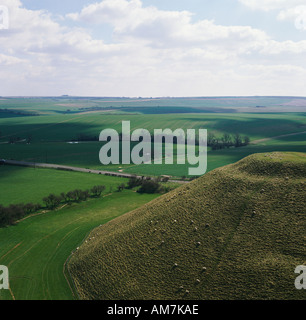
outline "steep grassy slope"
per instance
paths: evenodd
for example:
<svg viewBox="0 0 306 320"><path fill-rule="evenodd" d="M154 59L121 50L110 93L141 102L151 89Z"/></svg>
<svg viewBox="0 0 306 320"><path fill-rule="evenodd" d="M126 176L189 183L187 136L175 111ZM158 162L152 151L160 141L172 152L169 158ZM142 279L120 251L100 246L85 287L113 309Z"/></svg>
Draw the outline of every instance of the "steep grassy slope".
<svg viewBox="0 0 306 320"><path fill-rule="evenodd" d="M196 180L157 199L134 211L124 215L93 231L88 241L72 256L68 267L81 299L306 299L305 290L297 290L293 284L297 276L294 272L297 265L306 264L306 211L306 155L295 153L271 153L252 155L234 164L217 169Z"/></svg>

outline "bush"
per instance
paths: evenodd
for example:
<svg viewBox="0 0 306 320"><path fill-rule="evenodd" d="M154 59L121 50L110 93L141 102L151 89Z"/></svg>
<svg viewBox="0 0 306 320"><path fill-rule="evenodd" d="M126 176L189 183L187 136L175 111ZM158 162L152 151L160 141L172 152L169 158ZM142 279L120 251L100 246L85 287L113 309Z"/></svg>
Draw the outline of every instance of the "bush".
<svg viewBox="0 0 306 320"><path fill-rule="evenodd" d="M117 186L117 192L122 192L125 187L125 184L121 184Z"/></svg>
<svg viewBox="0 0 306 320"><path fill-rule="evenodd" d="M128 189L132 189L132 188L140 186L142 183L143 179L138 178L135 176L131 177L130 176L127 187Z"/></svg>
<svg viewBox="0 0 306 320"><path fill-rule="evenodd" d="M62 200L62 197L54 195L55 194L51 194L47 197L45 197L44 196L43 201L48 209L54 209L55 207L59 205Z"/></svg>
<svg viewBox="0 0 306 320"><path fill-rule="evenodd" d="M143 194L141 193L145 193L152 194L157 193L161 191L161 186L157 181L151 180L146 180L142 182L141 186L138 190L137 192Z"/></svg>

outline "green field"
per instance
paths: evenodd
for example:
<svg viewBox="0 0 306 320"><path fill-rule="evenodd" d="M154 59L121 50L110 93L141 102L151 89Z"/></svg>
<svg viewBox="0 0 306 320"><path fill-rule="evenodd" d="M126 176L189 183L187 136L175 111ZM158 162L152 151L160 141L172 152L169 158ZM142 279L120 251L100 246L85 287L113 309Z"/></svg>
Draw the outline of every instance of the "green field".
<svg viewBox="0 0 306 320"><path fill-rule="evenodd" d="M30 202L43 204L42 202L42 198L52 193L59 195L61 193L77 189L86 190L91 188L96 185L104 185L107 187L104 194L114 191L119 184L126 183L128 179L112 177L101 175L65 171L40 168L31 168L12 166L0 166L0 186L1 190L0 203L5 206L11 204L27 203Z"/></svg>
<svg viewBox="0 0 306 320"><path fill-rule="evenodd" d="M148 129L152 134L154 129L206 129L220 138L224 133L246 135L250 137L252 143L245 147L208 151L208 171L233 163L251 154L277 151L306 152L306 117L305 108L294 106L294 101L305 98L281 97L212 98L142 99L112 98L4 98L0 100L0 159L9 159L65 165L87 168L153 176L170 175L177 179L187 175L188 165L111 165L103 166L99 161L99 153L102 143L98 141L71 142L81 135L92 140L98 137L102 129L112 128L121 132L121 121L131 121L131 131L140 128ZM127 179L84 173L72 172L50 169L26 168L0 165L0 204L6 206L13 204L33 202L42 203L41 199L51 193L59 194L75 189L89 189L95 185L106 185L103 199L94 199L78 204L67 205L62 209L27 218L15 226L0 229L0 265L8 265L10 272L11 293L0 290L0 299L72 299L73 295L63 273L63 266L69 255L78 246L92 229L147 203L159 195L140 195L132 191L115 192L117 186ZM15 143L7 143L13 139Z"/></svg>
<svg viewBox="0 0 306 320"><path fill-rule="evenodd" d="M156 197L156 195L140 195L131 191L125 191L121 193L114 193L102 199L92 199L82 204L67 206L60 210L47 213L26 219L15 226L0 229L0 265L5 265L9 268L11 292L4 290L0 290L0 300L4 299L31 300L35 299L42 300L48 299L57 300L74 299L73 295L63 272L64 263L72 252L79 246L86 235L95 227L136 208L146 203Z"/></svg>
<svg viewBox="0 0 306 320"><path fill-rule="evenodd" d="M220 137L225 133L246 135L250 137L251 142L269 137L271 140L240 148L234 148L217 151L210 151L208 155L208 170L234 162L252 153L272 151L291 151L302 152L306 151L305 144L305 134L288 136L287 138L274 138L283 135L306 132L306 113L239 113L171 114L143 114L113 115L96 112L83 114L65 114L19 117L0 119L0 128L1 134L0 143L0 158L60 164L99 169L110 170L152 175L168 174L174 176L187 176L187 165L170 166L166 165L146 165L132 166L113 165L103 166L99 161L99 152L102 142L82 142L75 144L67 143L76 138L81 134L90 137L98 137L102 129L111 128L121 131L121 124L123 120L131 120L131 129L143 128L150 130L152 134L154 129L162 129L169 128L173 130L178 128L187 129L197 129L204 128ZM21 142L10 144L6 143L11 137L20 138ZM31 143L27 144L25 140L31 135Z"/></svg>

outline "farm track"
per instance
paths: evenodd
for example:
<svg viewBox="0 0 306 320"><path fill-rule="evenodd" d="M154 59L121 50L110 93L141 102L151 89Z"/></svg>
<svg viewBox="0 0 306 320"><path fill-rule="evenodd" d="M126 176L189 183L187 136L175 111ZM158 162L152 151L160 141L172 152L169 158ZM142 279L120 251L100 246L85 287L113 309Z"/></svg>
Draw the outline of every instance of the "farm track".
<svg viewBox="0 0 306 320"><path fill-rule="evenodd" d="M79 172L97 174L111 176L126 178L136 177L135 176L135 175L131 174L99 170L91 169L76 167L68 166L53 164L42 163L30 162L21 161L13 160L9 160L4 159L3 158L4 164L9 165L22 166L26 167L43 168L54 169L61 170ZM168 180L169 182L180 183L187 183L190 181L172 180ZM146 177L148 176L138 176L136 175L137 179L138 178Z"/></svg>

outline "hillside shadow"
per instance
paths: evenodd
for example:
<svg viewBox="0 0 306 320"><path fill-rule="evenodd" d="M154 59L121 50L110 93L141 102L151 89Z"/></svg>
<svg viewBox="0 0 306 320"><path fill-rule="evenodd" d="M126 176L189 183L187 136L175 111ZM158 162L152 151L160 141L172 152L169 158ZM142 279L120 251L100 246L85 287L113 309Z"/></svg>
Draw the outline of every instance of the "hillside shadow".
<svg viewBox="0 0 306 320"><path fill-rule="evenodd" d="M206 129L213 131L215 130L232 134L238 133L243 135L256 136L260 137L264 134L266 138L284 134L302 131L306 130L306 123L290 119L272 119L249 117L251 118L244 118L241 120L232 119L230 118L227 119L221 118L219 120L217 114L215 119L209 118L205 119L193 118L183 118L182 120L193 122L214 122L211 127Z"/></svg>

